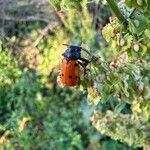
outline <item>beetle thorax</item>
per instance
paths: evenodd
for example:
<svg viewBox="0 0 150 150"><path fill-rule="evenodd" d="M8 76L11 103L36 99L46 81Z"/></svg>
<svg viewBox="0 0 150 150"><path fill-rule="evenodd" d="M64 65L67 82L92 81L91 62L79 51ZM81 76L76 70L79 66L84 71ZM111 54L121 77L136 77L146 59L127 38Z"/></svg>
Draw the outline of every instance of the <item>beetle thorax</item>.
<svg viewBox="0 0 150 150"><path fill-rule="evenodd" d="M72 45L67 48L67 49L63 54L64 57L68 60L76 60L80 58L81 56L81 47L77 46L72 46Z"/></svg>

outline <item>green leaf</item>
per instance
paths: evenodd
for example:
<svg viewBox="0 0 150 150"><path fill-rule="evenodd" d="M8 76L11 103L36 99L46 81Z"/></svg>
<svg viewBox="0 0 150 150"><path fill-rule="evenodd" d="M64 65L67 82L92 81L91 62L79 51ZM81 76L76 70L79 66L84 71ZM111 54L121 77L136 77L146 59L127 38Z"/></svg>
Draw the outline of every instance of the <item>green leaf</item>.
<svg viewBox="0 0 150 150"><path fill-rule="evenodd" d="M133 33L139 35L143 33L147 28L148 24L148 22L147 18L142 15L140 15L136 17L136 20L130 20L129 23L129 30Z"/></svg>
<svg viewBox="0 0 150 150"><path fill-rule="evenodd" d="M145 30L145 34L150 40L150 30L148 29Z"/></svg>
<svg viewBox="0 0 150 150"><path fill-rule="evenodd" d="M50 4L56 9L59 11L60 9L61 11L61 0L50 0Z"/></svg>
<svg viewBox="0 0 150 150"><path fill-rule="evenodd" d="M115 112L119 114L125 107L127 105L125 103L121 103L119 104L115 107L114 113Z"/></svg>

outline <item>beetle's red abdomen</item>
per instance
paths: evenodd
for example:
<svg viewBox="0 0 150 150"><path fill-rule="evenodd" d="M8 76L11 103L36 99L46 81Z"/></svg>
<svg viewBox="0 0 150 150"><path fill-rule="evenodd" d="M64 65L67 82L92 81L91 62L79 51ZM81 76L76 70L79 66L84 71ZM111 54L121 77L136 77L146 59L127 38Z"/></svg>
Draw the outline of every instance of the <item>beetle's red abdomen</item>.
<svg viewBox="0 0 150 150"><path fill-rule="evenodd" d="M60 77L61 75L61 81L64 85L69 86L74 86L79 84L80 79L79 74L80 76L80 68L78 62L75 60L68 60L65 58L63 58L61 66L61 72Z"/></svg>

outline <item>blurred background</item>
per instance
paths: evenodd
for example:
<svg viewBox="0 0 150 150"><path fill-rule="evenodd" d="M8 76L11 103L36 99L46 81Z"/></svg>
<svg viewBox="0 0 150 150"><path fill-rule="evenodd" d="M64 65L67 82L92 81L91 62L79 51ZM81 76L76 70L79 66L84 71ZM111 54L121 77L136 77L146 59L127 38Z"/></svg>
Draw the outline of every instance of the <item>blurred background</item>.
<svg viewBox="0 0 150 150"><path fill-rule="evenodd" d="M56 83L59 68L59 64L61 59L61 55L66 48L66 47L61 44L76 44L82 41L90 47L93 53L104 55L107 45L101 34L102 28L108 23L111 12L105 1L101 0L80 3L77 9L68 9L71 7L75 7L74 4L67 3L63 3L63 9L55 2L58 0L0 0L0 149L13 150L97 150L132 150L133 148L117 141L113 141L109 137L102 135L91 125L90 116L94 109L94 107L87 104L87 93L85 89L71 88L60 88ZM100 106L104 110L108 107L107 103Z"/></svg>

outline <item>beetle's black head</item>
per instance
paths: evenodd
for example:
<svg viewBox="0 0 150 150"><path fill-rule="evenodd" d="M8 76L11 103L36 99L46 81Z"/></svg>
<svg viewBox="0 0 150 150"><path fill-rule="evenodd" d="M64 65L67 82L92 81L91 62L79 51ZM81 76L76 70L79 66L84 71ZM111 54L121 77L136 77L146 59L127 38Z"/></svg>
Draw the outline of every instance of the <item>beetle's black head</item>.
<svg viewBox="0 0 150 150"><path fill-rule="evenodd" d="M69 60L76 60L80 58L81 56L81 50L82 48L78 46L70 45L67 49L62 55Z"/></svg>

